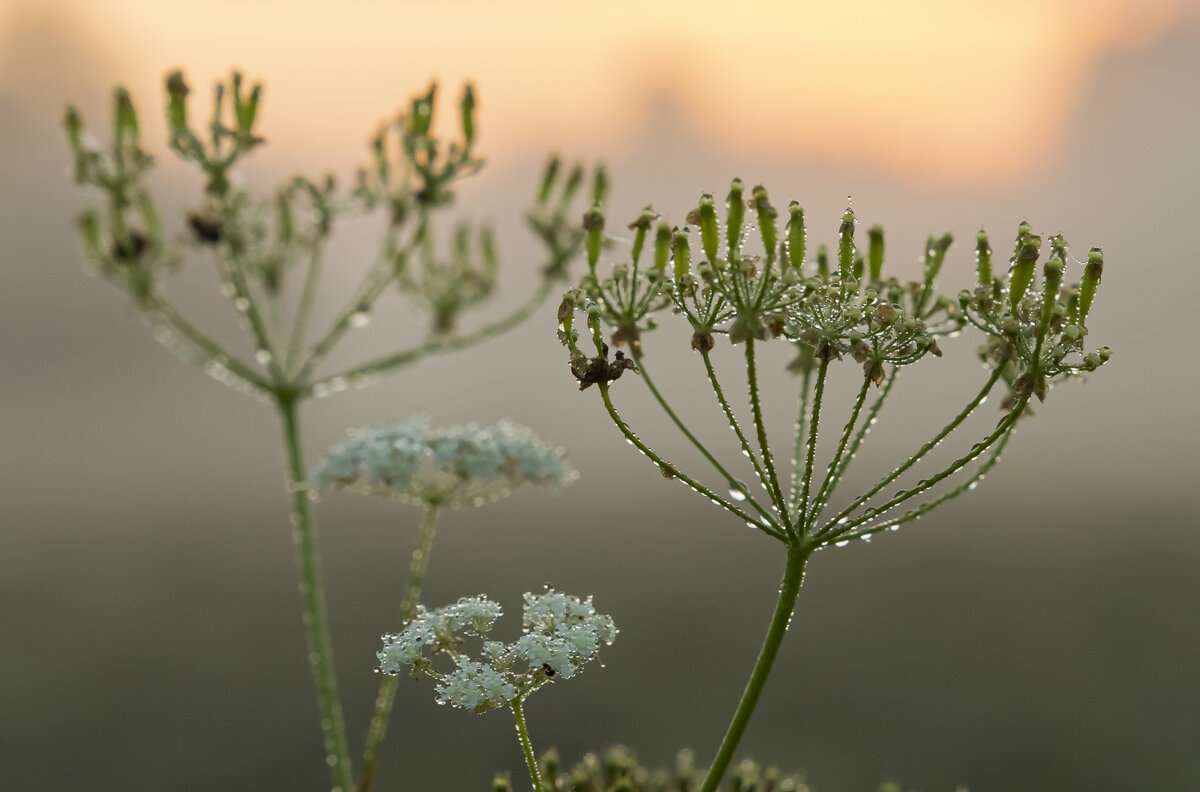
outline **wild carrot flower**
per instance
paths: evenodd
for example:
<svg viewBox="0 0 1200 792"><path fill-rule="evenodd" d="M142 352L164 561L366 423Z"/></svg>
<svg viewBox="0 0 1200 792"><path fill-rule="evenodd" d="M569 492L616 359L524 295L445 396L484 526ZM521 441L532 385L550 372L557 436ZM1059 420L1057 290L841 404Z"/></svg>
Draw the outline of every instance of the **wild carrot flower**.
<svg viewBox="0 0 1200 792"><path fill-rule="evenodd" d="M418 606L416 617L399 633L383 635L383 648L377 654L382 674L399 675L402 666L410 666L414 677L423 672L437 679L438 701L480 713L523 699L555 678L571 678L606 645L613 642L618 632L611 617L596 611L590 597L584 600L548 588L542 595L524 594L524 634L508 645L488 638L495 621L502 615L500 605L482 596L462 599L452 605L430 611ZM482 639L482 660L476 660L461 650L464 635ZM443 674L434 668L433 659L441 653L451 658L456 668Z"/></svg>
<svg viewBox="0 0 1200 792"><path fill-rule="evenodd" d="M507 421L484 427L474 425L433 428L425 416L418 416L398 424L350 431L350 439L330 449L313 470L312 479L318 489L345 488L369 494L381 494L405 502L437 506L478 505L507 496L516 487L527 482L561 488L578 476L573 467L563 459L564 450L539 440L529 429Z"/></svg>

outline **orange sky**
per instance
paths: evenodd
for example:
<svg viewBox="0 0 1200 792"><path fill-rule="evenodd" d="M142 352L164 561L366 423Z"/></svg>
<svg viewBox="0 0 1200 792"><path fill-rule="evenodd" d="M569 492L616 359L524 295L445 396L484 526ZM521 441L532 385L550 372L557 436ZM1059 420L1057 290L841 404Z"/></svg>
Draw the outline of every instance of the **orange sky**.
<svg viewBox="0 0 1200 792"><path fill-rule="evenodd" d="M493 158L521 149L565 148L607 156L636 140L652 102L667 97L691 132L707 142L785 159L816 158L873 167L930 183L1002 182L1041 166L1062 148L1065 124L1096 62L1112 49L1147 44L1185 16L1183 3L1116 0L944 0L739 3L708 6L701 2L473 2L441 3L276 1L159 2L155 0L18 0L0 14L0 31L20 11L50 14L91 39L120 64L112 79L126 82L157 117L161 74L179 64L201 85L236 65L269 83L263 123L276 155L293 161L310 155L347 170L361 159L361 144L378 121L434 76L452 88L469 77L480 87L484 152Z"/></svg>

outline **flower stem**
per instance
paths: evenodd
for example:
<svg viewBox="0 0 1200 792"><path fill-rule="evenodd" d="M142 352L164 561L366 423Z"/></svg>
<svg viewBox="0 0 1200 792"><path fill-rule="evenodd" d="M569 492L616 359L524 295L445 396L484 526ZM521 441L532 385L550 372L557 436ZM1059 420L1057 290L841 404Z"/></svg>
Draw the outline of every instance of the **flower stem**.
<svg viewBox="0 0 1200 792"><path fill-rule="evenodd" d="M378 377L396 368L408 365L429 356L465 349L504 333L520 324L542 304L556 283L547 277L528 301L506 316L469 334L450 337L435 337L415 347L378 358L342 372L308 384L306 392L311 393L313 389L328 385L332 380L346 380L352 382L366 378Z"/></svg>
<svg viewBox="0 0 1200 792"><path fill-rule="evenodd" d="M536 759L528 733L524 716L521 697L515 697L510 703L510 707L513 713L522 750L524 755L534 791L540 792L544 789Z"/></svg>
<svg viewBox="0 0 1200 792"><path fill-rule="evenodd" d="M385 737L389 719L397 689L399 676L383 675L375 703L375 710L368 730L358 791L367 792L371 787L381 745ZM438 507L430 504L426 509L418 543L412 555L408 588L401 606L400 623L401 628L411 621L415 614L428 564L436 529Z"/></svg>
<svg viewBox="0 0 1200 792"><path fill-rule="evenodd" d="M749 393L754 424L757 432L762 459L767 475L767 483L772 500L782 517L787 514L787 504L782 494L774 464L774 459L768 444L764 419L759 395L755 356L754 337L750 336L745 343L745 353Z"/></svg>
<svg viewBox="0 0 1200 792"><path fill-rule="evenodd" d="M332 647L313 523L311 518L298 425L296 399L277 397L277 404L283 428L288 460L288 474L292 505L293 537L301 580L300 586L304 608L303 620L312 675L315 683L326 757L335 791L348 792L353 789L353 775L342 712L333 665Z"/></svg>
<svg viewBox="0 0 1200 792"><path fill-rule="evenodd" d="M804 568L813 549L808 544L792 544L788 545L788 558L779 591L779 596L772 619L756 662L733 717L700 789L700 792L715 792L725 773L753 712L769 675L790 621L803 577Z"/></svg>

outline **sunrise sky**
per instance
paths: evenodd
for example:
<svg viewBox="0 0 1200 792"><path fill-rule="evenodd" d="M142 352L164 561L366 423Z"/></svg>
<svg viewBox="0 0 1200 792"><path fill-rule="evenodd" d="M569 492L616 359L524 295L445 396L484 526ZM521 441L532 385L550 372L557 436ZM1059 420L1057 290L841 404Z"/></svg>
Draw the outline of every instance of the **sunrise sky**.
<svg viewBox="0 0 1200 792"><path fill-rule="evenodd" d="M462 2L453 16L438 4L342 2L336 15L318 2L182 3L112 0L104 3L18 0L0 8L0 37L14 21L33 13L72 29L138 96L156 103L162 72L172 64L185 65L194 82L203 86L234 64L270 85L263 126L277 141L270 155L292 160L307 154L348 169L358 158L357 142L380 121L380 108L395 107L432 77L455 89L464 78L476 80L484 105L484 145L491 156L570 144L613 152L636 135L656 103L666 103L700 139L734 152L750 150L785 160L805 156L844 166L870 168L933 184L1005 183L1029 174L1067 146L1063 131L1090 72L1106 54L1150 41L1189 13L1183 2L1115 0L982 0L970 3L928 0L900 3L856 0L834 3L763 2L712 7L692 2L630 3Z"/></svg>

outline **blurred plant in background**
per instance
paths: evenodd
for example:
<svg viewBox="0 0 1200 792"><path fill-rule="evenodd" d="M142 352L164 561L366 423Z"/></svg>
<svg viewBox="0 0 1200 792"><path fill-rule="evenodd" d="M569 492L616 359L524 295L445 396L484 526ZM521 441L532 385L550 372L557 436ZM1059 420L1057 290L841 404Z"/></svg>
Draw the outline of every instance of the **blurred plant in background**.
<svg viewBox="0 0 1200 792"><path fill-rule="evenodd" d="M76 109L68 108L64 124L76 182L101 196L102 205L83 212L79 224L85 256L103 278L129 295L158 342L228 386L273 404L281 421L288 463L287 475L308 650L334 788L347 792L356 786L336 678L299 424L299 406L306 400L373 383L381 376L432 355L463 349L496 336L525 320L543 302L582 247L584 235L570 208L586 177L580 165L563 176L560 161L552 160L526 219L547 250L540 283L527 302L508 315L463 335L454 334L460 315L493 292L500 267L490 230L459 223L448 259L437 252L432 229L433 215L453 204L455 184L483 166L476 154L475 93L468 84L458 104L458 138L445 143L434 132L436 85L412 100L407 112L373 138L371 167L361 169L351 190L342 193L331 175L316 181L299 175L265 199L241 188L233 174L238 163L265 140L256 133L262 86L248 87L239 73L216 85L211 114L203 124L193 124L188 103L189 87L179 71L165 80L171 152L197 168L204 177L203 199L182 221L189 240L175 244L145 183L155 161L142 146L138 114L125 88L114 91L111 141L106 147L87 132ZM325 246L340 222L379 211L386 215L386 228L377 258L335 320L322 333L309 337L310 318L321 282ZM225 292L254 350L252 359L243 359L187 320L163 292L165 277L183 263L185 247L210 252ZM367 326L377 299L393 284L432 314L430 337L397 351L332 374L319 373L321 364L351 329ZM592 199L602 202L607 184L603 172L597 169Z"/></svg>
<svg viewBox="0 0 1200 792"><path fill-rule="evenodd" d="M560 339L569 350L569 369L583 391L595 385L605 410L622 435L668 478L678 480L745 524L783 544L787 559L777 602L762 648L735 712L700 789L714 792L722 780L766 683L792 615L807 562L815 551L899 528L974 487L997 462L1032 397L1044 400L1052 382L1097 368L1109 359L1110 350L1085 351L1086 324L1104 261L1098 248L1090 251L1079 285L1064 285L1068 248L1061 236L1052 237L1040 287L1033 282L1043 240L1022 223L1007 273L995 275L987 235L978 234L978 288L954 299L937 293L936 281L953 240L949 234L926 241L923 280L907 284L883 276L883 230L872 227L865 256L855 244L856 217L848 207L841 220L835 252L819 247L812 266L806 259L807 237L802 206L792 201L782 235L766 189L756 186L747 197L741 180L732 181L721 229L713 196L704 194L682 228L660 223L654 231L652 254L643 260L655 214L649 207L630 226L635 232L629 262L616 264L608 276L596 270L604 240L605 217L598 203L585 216L589 272L564 297L558 314ZM984 385L942 429L876 484L830 515L826 510L903 369L942 353L938 342L969 326L983 333ZM686 426L648 372L643 338L664 312L687 321L692 332L690 348L676 353L699 356L722 419L734 433L743 458L760 486L751 490ZM638 373L662 411L711 467L721 484L710 486L652 450L619 414L609 390L626 371ZM776 341L792 345L795 356L789 368L799 376L790 482L784 479L768 438L758 374L760 345ZM888 497L876 497L958 429L1003 380L1007 393L1000 422L954 461ZM847 357L858 363L858 389L827 465L817 466L818 435L832 405L826 403L827 376ZM742 349L751 423L744 429L712 362L719 335ZM702 258L693 266L690 226L698 228ZM932 489L930 499L898 513L898 509ZM611 353L603 328L611 329L611 345L629 348ZM581 335L589 337L594 355L581 349ZM577 310L586 317L583 329L574 328Z"/></svg>

